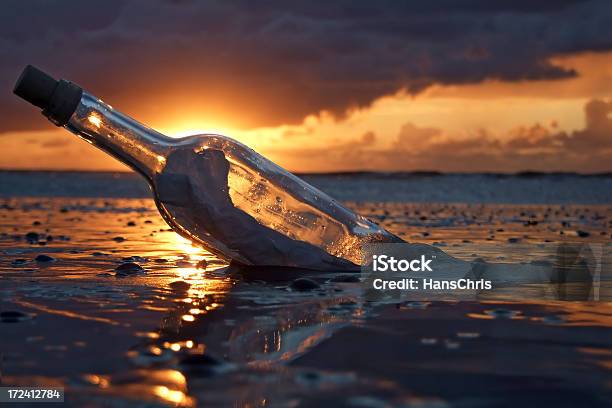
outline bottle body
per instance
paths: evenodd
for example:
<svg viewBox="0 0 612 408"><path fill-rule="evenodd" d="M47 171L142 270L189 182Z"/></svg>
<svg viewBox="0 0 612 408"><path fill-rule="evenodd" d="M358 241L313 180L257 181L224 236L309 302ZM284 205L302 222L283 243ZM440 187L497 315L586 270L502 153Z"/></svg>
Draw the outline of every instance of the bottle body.
<svg viewBox="0 0 612 408"><path fill-rule="evenodd" d="M173 151L161 173L155 178L154 189L160 210L169 223L177 223L191 238L224 257L250 265L271 265L331 269L349 267L362 264L362 245L369 242L399 242L397 238L377 225L347 209L337 201L238 142L226 137L217 135L197 135L188 144Z"/></svg>
<svg viewBox="0 0 612 408"><path fill-rule="evenodd" d="M363 262L363 245L368 243L403 242L399 238L345 207L334 199L235 140L219 135L197 135L180 138L170 138L130 118L68 81L57 81L38 69L28 65L16 85L14 93L43 110L43 114L58 126L62 126L123 162L145 177L153 191L156 204L165 221L178 233L200 245L224 259L250 265L301 267L323 270L352 269Z"/></svg>

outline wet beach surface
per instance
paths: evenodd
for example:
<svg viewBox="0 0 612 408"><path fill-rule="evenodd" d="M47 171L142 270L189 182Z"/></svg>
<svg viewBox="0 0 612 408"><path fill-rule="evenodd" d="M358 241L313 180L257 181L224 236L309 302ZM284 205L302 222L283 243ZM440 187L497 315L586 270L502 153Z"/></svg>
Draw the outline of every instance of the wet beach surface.
<svg viewBox="0 0 612 408"><path fill-rule="evenodd" d="M371 407L522 406L609 406L612 382L612 306L609 288L600 287L600 301L511 301L504 297L465 302L365 302L358 275L313 273L270 269L247 270L228 265L171 232L149 199L65 198L0 198L0 371L3 385L66 386L66 403L71 406L339 406ZM524 262L525 252L507 250L514 245L545 245L571 241L590 244L609 252L612 215L611 205L498 205L402 203L348 203L349 206L410 242L430 243L462 259L482 258L492 262Z"/></svg>

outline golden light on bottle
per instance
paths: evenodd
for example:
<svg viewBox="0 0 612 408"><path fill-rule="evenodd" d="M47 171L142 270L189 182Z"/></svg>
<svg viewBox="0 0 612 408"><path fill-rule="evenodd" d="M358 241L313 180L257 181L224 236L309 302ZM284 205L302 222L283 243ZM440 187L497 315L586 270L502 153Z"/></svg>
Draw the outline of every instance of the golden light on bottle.
<svg viewBox="0 0 612 408"><path fill-rule="evenodd" d="M102 123L102 119L95 113L91 113L88 117L87 119L89 123L90 123L98 128L100 128Z"/></svg>

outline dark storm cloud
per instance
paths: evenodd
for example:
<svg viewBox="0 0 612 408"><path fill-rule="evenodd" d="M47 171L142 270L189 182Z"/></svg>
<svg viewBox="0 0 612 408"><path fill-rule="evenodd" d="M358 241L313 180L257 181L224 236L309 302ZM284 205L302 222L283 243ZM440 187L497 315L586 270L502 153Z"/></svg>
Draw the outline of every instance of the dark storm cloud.
<svg viewBox="0 0 612 408"><path fill-rule="evenodd" d="M612 49L612 7L608 1L524 1L520 0L416 1L339 1L335 2L229 1L33 1L3 1L0 16L0 110L2 114L1 131L44 127L44 120L34 119L34 110L10 95L13 83L24 64L33 63L56 75L71 79L138 117L150 118L161 112L181 115L181 101L186 98L200 109L214 113L231 111L241 126L273 125L300 121L305 115L325 110L340 116L350 108L366 106L378 97L403 89L415 93L434 83L453 84L476 82L492 78L504 80L557 79L574 76L575 72L551 65L547 60L552 56L579 51Z"/></svg>

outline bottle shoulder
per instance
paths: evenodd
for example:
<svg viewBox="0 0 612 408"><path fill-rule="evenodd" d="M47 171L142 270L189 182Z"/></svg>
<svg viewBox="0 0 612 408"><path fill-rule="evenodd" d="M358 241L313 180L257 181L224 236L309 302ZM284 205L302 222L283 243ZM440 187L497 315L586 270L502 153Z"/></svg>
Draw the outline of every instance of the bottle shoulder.
<svg viewBox="0 0 612 408"><path fill-rule="evenodd" d="M218 148L228 145L235 145L246 148L248 147L240 142L228 136L219 134L203 133L179 137L180 138L173 138L174 143L182 147L189 146L204 146L204 147L208 146Z"/></svg>

